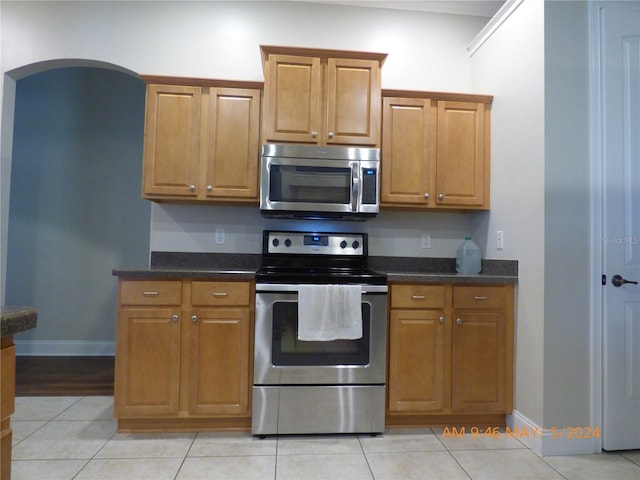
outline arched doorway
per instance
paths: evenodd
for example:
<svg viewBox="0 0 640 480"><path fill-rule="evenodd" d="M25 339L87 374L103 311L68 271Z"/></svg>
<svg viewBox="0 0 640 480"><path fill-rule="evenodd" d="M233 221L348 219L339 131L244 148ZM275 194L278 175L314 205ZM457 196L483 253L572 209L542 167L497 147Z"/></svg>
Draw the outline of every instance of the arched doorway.
<svg viewBox="0 0 640 480"><path fill-rule="evenodd" d="M18 355L112 355L115 336L116 302L116 281L110 270L115 267L146 264L148 260L150 203L140 198L144 125L144 84L137 76L116 67L95 62L69 61L43 63L16 70L15 106L8 222L5 303L32 305L39 311L38 328L15 336Z"/></svg>

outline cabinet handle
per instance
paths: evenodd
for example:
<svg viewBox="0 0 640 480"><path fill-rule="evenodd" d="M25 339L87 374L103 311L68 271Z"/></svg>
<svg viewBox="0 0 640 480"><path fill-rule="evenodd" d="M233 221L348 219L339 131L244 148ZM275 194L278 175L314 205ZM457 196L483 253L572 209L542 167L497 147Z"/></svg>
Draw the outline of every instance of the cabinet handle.
<svg viewBox="0 0 640 480"><path fill-rule="evenodd" d="M474 299L480 301L488 300L490 298L487 296L474 296Z"/></svg>
<svg viewBox="0 0 640 480"><path fill-rule="evenodd" d="M331 139L334 137L334 133L333 132L329 132L328 134L328 138Z"/></svg>
<svg viewBox="0 0 640 480"><path fill-rule="evenodd" d="M192 315L191 320L193 323L197 322L198 318L196 315Z"/></svg>
<svg viewBox="0 0 640 480"><path fill-rule="evenodd" d="M194 192L196 188L195 185L190 185L189 188L190 191L193 192Z"/></svg>
<svg viewBox="0 0 640 480"><path fill-rule="evenodd" d="M316 132L315 130L311 132L311 136L314 138L318 137L317 136L317 130Z"/></svg>
<svg viewBox="0 0 640 480"><path fill-rule="evenodd" d="M144 291L143 294L145 296L155 296L159 295L159 292L155 291Z"/></svg>
<svg viewBox="0 0 640 480"><path fill-rule="evenodd" d="M442 193L438 195L438 200L444 200L445 197L444 194L442 194Z"/></svg>
<svg viewBox="0 0 640 480"><path fill-rule="evenodd" d="M430 194L429 193L425 193L424 196L424 198L428 200L430 198Z"/></svg>
<svg viewBox="0 0 640 480"><path fill-rule="evenodd" d="M212 292L212 295L215 297L224 297L228 296L228 292Z"/></svg>
<svg viewBox="0 0 640 480"><path fill-rule="evenodd" d="M210 185L207 185L206 189L209 193L210 192L213 190L213 187Z"/></svg>
<svg viewBox="0 0 640 480"><path fill-rule="evenodd" d="M412 295L412 299L415 300L423 300L427 297L424 295Z"/></svg>
<svg viewBox="0 0 640 480"><path fill-rule="evenodd" d="M176 314L175 313L172 317L172 321L175 322L177 322L179 320L179 316Z"/></svg>
<svg viewBox="0 0 640 480"><path fill-rule="evenodd" d="M445 323L445 319L446 320L444 316L440 316L439 319L440 323Z"/></svg>
<svg viewBox="0 0 640 480"><path fill-rule="evenodd" d="M461 325L463 323L461 318L459 318L456 320L456 324L458 325Z"/></svg>

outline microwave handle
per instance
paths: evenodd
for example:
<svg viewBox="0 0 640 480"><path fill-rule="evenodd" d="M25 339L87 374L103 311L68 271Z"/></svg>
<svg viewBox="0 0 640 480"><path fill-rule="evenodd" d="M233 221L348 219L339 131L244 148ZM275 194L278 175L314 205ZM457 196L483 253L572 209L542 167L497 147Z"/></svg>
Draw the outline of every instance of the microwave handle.
<svg viewBox="0 0 640 480"><path fill-rule="evenodd" d="M352 180L351 184L352 186L352 193L351 191L352 202L351 209L353 213L358 212L359 205L360 201L360 172L359 165L355 164L352 164L351 172Z"/></svg>

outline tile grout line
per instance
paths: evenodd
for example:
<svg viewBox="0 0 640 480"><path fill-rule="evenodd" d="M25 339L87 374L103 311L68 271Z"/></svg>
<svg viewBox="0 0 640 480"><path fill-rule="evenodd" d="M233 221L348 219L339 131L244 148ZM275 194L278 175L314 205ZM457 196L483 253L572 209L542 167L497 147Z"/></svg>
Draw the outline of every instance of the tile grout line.
<svg viewBox="0 0 640 480"><path fill-rule="evenodd" d="M371 475L372 480L375 480L375 475L369 461L369 459L367 456L361 441L361 436L357 434L358 443L362 452L364 458L368 468ZM381 434L384 435L384 432Z"/></svg>

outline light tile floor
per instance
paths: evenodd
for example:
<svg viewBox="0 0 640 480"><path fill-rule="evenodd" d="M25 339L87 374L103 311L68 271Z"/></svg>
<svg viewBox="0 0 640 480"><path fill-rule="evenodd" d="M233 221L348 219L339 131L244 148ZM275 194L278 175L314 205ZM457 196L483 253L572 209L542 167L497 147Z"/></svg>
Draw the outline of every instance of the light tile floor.
<svg viewBox="0 0 640 480"><path fill-rule="evenodd" d="M119 434L112 416L113 397L17 397L16 412L12 417L13 437L12 480L197 480L330 480L529 479L625 479L640 479L640 451L591 455L540 457L515 438L455 438L441 429L391 430L376 438L368 435L268 437L263 440L253 438L249 433Z"/></svg>

